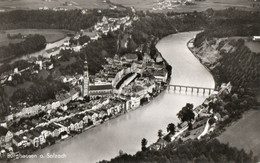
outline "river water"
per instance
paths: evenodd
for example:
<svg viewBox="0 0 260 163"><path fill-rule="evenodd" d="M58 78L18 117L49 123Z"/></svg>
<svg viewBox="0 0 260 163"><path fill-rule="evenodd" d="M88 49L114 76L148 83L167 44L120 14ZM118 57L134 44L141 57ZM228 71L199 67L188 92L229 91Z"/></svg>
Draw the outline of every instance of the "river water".
<svg viewBox="0 0 260 163"><path fill-rule="evenodd" d="M65 43L63 42L69 41L70 37L66 36L66 37L62 39L52 43L47 43L45 48L42 50L26 55L13 59L9 64L11 64L17 61L22 60L26 60L31 57L36 57L41 56L45 58L50 58L52 54L53 56L59 53L60 51L60 49L55 51L56 52L51 53L47 53L46 51L55 47L59 47Z"/></svg>
<svg viewBox="0 0 260 163"><path fill-rule="evenodd" d="M69 163L96 162L104 159L108 160L118 155L120 150L129 154L133 154L141 149L141 139L145 137L148 141L148 145L156 141L158 129L162 129L166 133L166 127L169 123L173 123L177 124L178 120L176 116L177 113L187 102L192 103L196 106L202 103L206 97L206 96L194 94L194 95L184 93L177 93L165 91L147 105L136 110L109 121L72 138L40 150L35 153L39 157L36 159L23 159L17 160L14 162L33 163L37 162L42 163ZM192 54L187 48L186 43L195 36L197 32L185 32L187 33L182 33L171 35L162 39L157 45L158 50L160 51L168 63L172 65L173 69L171 84L176 84L214 88L215 83L211 75ZM40 159L39 155L47 156L47 154L54 154L60 155L65 154L66 158L54 159L48 158Z"/></svg>

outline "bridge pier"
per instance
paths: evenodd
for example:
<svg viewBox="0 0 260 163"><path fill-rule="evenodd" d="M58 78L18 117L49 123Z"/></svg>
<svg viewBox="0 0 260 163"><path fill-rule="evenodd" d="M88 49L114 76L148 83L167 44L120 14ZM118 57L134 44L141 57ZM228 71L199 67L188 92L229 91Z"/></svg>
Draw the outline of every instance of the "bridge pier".
<svg viewBox="0 0 260 163"><path fill-rule="evenodd" d="M203 88L203 94L205 94L205 88Z"/></svg>
<svg viewBox="0 0 260 163"><path fill-rule="evenodd" d="M197 88L197 95L199 92L199 88Z"/></svg>
<svg viewBox="0 0 260 163"><path fill-rule="evenodd" d="M179 92L181 92L181 88L183 87L180 86Z"/></svg>
<svg viewBox="0 0 260 163"><path fill-rule="evenodd" d="M193 88L192 86L191 91L193 94Z"/></svg>
<svg viewBox="0 0 260 163"><path fill-rule="evenodd" d="M187 88L188 88L187 86L185 92L187 92Z"/></svg>

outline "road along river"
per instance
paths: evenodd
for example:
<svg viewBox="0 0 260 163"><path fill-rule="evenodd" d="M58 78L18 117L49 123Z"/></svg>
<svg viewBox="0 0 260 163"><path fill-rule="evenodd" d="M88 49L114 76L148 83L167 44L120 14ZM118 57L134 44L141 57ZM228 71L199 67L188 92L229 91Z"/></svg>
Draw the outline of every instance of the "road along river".
<svg viewBox="0 0 260 163"><path fill-rule="evenodd" d="M192 103L196 106L202 103L206 97L206 96L194 94L194 95L184 93L176 93L165 91L148 104L143 107L114 119L108 121L101 125L100 125L70 139L61 142L52 146L50 146L36 152L37 158L15 160L14 162L31 163L47 163L51 162L60 163L71 163L96 162L104 159L108 160L118 155L120 150L129 154L133 154L141 149L141 139L145 137L148 141L148 145L156 141L158 129L162 129L166 133L166 127L169 123L173 123L177 124L178 120L176 116L177 113L187 102ZM195 36L198 32L186 32L168 36L159 41L157 45L158 50L162 53L162 55L173 68L171 84L176 84L192 86L214 88L215 83L211 74L200 63L189 50L186 45L189 40ZM48 157L54 157L55 155L63 158L46 158ZM45 158L40 158L40 155L44 156Z"/></svg>

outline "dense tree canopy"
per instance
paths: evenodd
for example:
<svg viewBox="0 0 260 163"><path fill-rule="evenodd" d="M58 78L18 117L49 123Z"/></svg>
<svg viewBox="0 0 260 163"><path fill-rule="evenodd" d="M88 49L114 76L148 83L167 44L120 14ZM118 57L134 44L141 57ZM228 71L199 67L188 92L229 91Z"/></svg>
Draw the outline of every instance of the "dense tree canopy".
<svg viewBox="0 0 260 163"><path fill-rule="evenodd" d="M178 118L183 122L188 121L186 122L191 122L194 118L195 115L192 109L193 109L193 104L187 103L185 107L182 108L179 112L180 113L177 113Z"/></svg>
<svg viewBox="0 0 260 163"><path fill-rule="evenodd" d="M168 124L167 128L167 132L169 132L174 135L176 131L176 127L175 124L171 123L169 124Z"/></svg>
<svg viewBox="0 0 260 163"><path fill-rule="evenodd" d="M101 20L103 15L111 17L119 17L126 16L129 12L125 11L113 10L103 10L102 14L98 13L96 8L92 10L88 10L88 14L82 14L80 10L58 11L54 11L50 10L46 11L32 10L16 10L8 12L4 12L0 13L0 30L11 29L35 28L42 29L65 29L77 31L81 29L86 29L92 26L99 20Z"/></svg>
<svg viewBox="0 0 260 163"><path fill-rule="evenodd" d="M133 155L124 154L113 159L108 162L117 163L125 162L123 163L140 162L168 163L171 162L177 163L182 162L196 162L194 163L209 162L215 163L222 162L220 163L227 162L233 162L240 163L244 162L251 163L255 162L253 156L248 154L243 150L239 150L235 148L231 148L228 144L221 144L218 140L214 140L207 142L205 141L191 140L183 143L177 142L171 143L161 150L157 151L152 150L148 150L143 152L139 152ZM104 163L109 161L103 161Z"/></svg>
<svg viewBox="0 0 260 163"><path fill-rule="evenodd" d="M41 35L36 34L34 35L28 35L25 40L20 42L21 43L11 43L7 46L4 46L0 47L0 59L4 59L6 58L22 56L23 55L32 53L43 49L44 47L45 49L46 41L45 37Z"/></svg>
<svg viewBox="0 0 260 163"><path fill-rule="evenodd" d="M50 99L55 99L55 94L62 90L69 91L70 89L68 85L55 80L51 81L50 80L50 78L48 78L49 80L41 80L41 79L33 85L28 89L21 88L17 90L14 92L12 97L11 98L11 102L12 100L13 104L17 104L20 102L26 102L27 104L34 105L43 102L45 102Z"/></svg>

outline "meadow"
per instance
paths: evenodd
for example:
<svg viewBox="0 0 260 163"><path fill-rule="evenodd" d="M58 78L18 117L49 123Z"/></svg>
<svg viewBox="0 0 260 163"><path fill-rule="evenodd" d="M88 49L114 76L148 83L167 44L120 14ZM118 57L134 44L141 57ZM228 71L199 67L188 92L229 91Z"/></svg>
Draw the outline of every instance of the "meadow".
<svg viewBox="0 0 260 163"><path fill-rule="evenodd" d="M101 8L99 9L109 8L109 4L108 4L103 0L67 0L69 1L63 0L0 0L0 10L6 10L4 11L10 10L21 9L25 10L38 9L45 6L51 9L55 7L61 7L67 9L82 9L82 8L86 9ZM255 3L250 0L204 0L206 1L194 2L198 5L192 5L188 6L184 5L181 5L172 9L167 9L154 12L164 12L171 11L180 12L199 11L203 11L209 8L212 8L218 10L223 9L229 7L236 7L249 10L252 10L252 4ZM152 10L155 4L159 0L110 0L112 3L119 4L129 7L133 6L139 10ZM64 5L66 1L69 4Z"/></svg>
<svg viewBox="0 0 260 163"><path fill-rule="evenodd" d="M198 2L194 2L198 5L184 6L186 5L179 6L169 10L170 9L165 10L155 11L158 12L173 11L178 12L182 12L199 11L203 11L209 8L214 8L212 9L219 10L224 9L230 7L237 7L239 8L251 10L252 8L251 4L254 3L248 0L206 0L204 1ZM111 0L111 2L124 5L125 6L129 6L127 7L133 6L137 9L142 10L151 10L157 0Z"/></svg>
<svg viewBox="0 0 260 163"><path fill-rule="evenodd" d="M225 143L229 143L230 146L239 148L240 149L244 148L246 152L250 152L251 149L255 155L258 156L259 161L260 159L260 142L259 138L260 128L260 123L259 119L260 115L260 110L251 110L247 112L246 112L241 119L236 122L235 122L230 126L226 128L226 131L221 134L218 138L220 142Z"/></svg>

